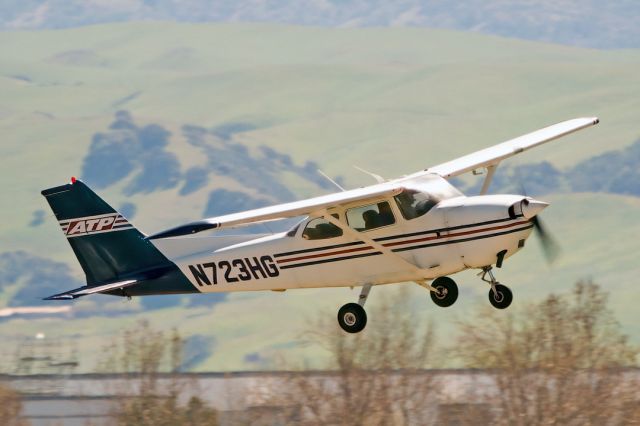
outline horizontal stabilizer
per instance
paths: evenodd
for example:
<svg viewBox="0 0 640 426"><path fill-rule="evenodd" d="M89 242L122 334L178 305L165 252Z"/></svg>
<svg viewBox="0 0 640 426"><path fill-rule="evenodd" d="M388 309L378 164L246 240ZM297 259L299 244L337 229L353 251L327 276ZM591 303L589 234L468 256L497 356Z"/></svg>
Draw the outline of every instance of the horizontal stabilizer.
<svg viewBox="0 0 640 426"><path fill-rule="evenodd" d="M69 300L91 294L100 293L116 289L122 289L130 286L138 282L138 280L126 280L120 281L93 286L86 286L44 298L43 300Z"/></svg>

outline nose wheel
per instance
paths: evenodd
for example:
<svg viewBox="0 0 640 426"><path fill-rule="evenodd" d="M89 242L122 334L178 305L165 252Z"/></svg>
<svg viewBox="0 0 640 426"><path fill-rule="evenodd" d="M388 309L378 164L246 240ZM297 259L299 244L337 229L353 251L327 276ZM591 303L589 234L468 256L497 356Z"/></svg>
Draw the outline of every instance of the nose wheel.
<svg viewBox="0 0 640 426"><path fill-rule="evenodd" d="M513 300L513 296L511 290L507 287L499 283L495 278L490 266L484 268L480 275L482 280L490 284L491 288L488 293L489 301L494 308L499 309L505 309L510 306ZM487 274L490 278L486 279Z"/></svg>
<svg viewBox="0 0 640 426"><path fill-rule="evenodd" d="M493 287L489 292L489 300L491 304L494 308L500 309L504 309L508 307L511 303L513 299L512 293L510 289L505 286L500 284L496 284L494 289Z"/></svg>

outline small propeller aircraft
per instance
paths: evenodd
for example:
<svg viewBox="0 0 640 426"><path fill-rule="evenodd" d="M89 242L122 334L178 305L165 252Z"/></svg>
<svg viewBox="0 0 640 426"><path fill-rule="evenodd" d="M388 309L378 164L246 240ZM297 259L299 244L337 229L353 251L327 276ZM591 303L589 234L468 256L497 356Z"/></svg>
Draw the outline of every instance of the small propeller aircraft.
<svg viewBox="0 0 640 426"><path fill-rule="evenodd" d="M568 120L404 177L386 181L375 174L378 184L308 199L196 221L148 236L139 231L81 181L72 178L70 183L42 191L86 275L86 286L51 296L45 300L73 299L95 293L124 296L269 290L276 291L299 288L338 287L362 287L358 303L347 303L338 310L338 321L344 332L357 333L364 329L367 319L364 306L372 287L376 285L412 281L427 289L436 305L446 307L453 305L458 297L458 287L450 275L471 268L480 269L480 279L489 284L489 301L495 308L504 309L512 303L512 291L496 280L491 267L502 267L504 261L524 247L533 229L538 230L544 245L550 251L553 243L536 217L548 204L524 195L486 195L499 162L534 147L599 123L595 117ZM287 232L271 234L217 235L193 235L206 231L213 231L300 216L306 217ZM469 172L486 170L480 195L465 196L446 179Z"/></svg>

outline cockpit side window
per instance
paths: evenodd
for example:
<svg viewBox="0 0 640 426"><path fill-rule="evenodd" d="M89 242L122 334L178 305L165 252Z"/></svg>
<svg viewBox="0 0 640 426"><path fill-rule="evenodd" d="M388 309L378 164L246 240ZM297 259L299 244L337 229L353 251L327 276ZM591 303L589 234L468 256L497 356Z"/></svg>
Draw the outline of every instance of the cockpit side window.
<svg viewBox="0 0 640 426"><path fill-rule="evenodd" d="M298 223L285 234L289 237L293 237L297 234L298 230L300 227L301 223Z"/></svg>
<svg viewBox="0 0 640 426"><path fill-rule="evenodd" d="M440 201L437 198L429 194L413 190L407 189L400 194L394 197L397 204L404 218L410 220L424 215L434 206Z"/></svg>
<svg viewBox="0 0 640 426"><path fill-rule="evenodd" d="M303 239L312 240L326 239L338 237L343 235L342 229L323 218L315 218L308 222L302 234ZM338 214L332 214L333 217L337 219L339 218Z"/></svg>
<svg viewBox="0 0 640 426"><path fill-rule="evenodd" d="M358 231L366 231L377 228L394 224L396 222L390 206L388 202L384 201L378 203L350 209L346 213L347 219L349 226Z"/></svg>

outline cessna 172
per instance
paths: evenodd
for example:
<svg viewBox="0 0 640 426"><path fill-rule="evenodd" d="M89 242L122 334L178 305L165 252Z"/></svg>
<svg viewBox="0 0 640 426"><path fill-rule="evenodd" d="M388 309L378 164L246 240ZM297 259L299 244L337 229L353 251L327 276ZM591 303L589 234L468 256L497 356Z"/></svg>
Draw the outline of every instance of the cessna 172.
<svg viewBox="0 0 640 426"><path fill-rule="evenodd" d="M522 248L533 229L539 230L543 243L550 241L536 217L548 204L523 195L486 195L497 167L502 160L542 144L599 123L597 118L579 118L562 122L413 174L389 181L380 180L375 185L288 203L196 221L149 236L144 235L83 183L73 177L70 183L42 191L86 275L86 286L51 296L46 300L71 299L97 293L121 296L268 290L279 291L297 288L362 286L358 302L343 305L338 312L338 323L346 332L357 333L365 327L367 318L364 306L371 289L375 285L412 281L429 290L435 305L450 307L458 297L458 286L449 276L465 269L478 268L482 280L490 284L489 301L495 308L504 309L512 303L512 292L494 278L492 266L502 267L504 261ZM306 217L288 232L270 234L193 236L201 232L229 228L300 216ZM446 180L464 173L484 169L486 173L479 196L465 196Z"/></svg>

